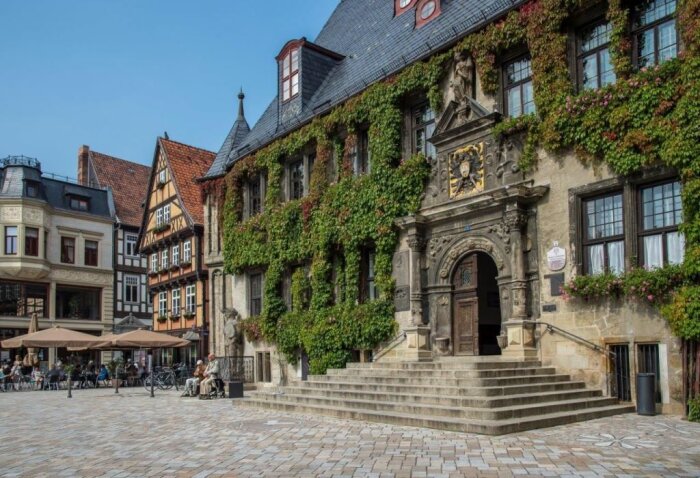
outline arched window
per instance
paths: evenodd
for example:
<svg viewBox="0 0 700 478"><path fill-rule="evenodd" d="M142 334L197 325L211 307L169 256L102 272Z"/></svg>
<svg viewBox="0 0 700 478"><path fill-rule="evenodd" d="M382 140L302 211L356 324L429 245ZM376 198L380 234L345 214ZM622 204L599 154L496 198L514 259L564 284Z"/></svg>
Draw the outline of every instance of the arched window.
<svg viewBox="0 0 700 478"><path fill-rule="evenodd" d="M440 15L441 9L440 0L421 0L417 3L416 12L416 29L424 25L435 18Z"/></svg>
<svg viewBox="0 0 700 478"><path fill-rule="evenodd" d="M285 102L296 96L299 92L299 48L293 48L286 53L282 60L282 101Z"/></svg>
<svg viewBox="0 0 700 478"><path fill-rule="evenodd" d="M397 16L403 13L404 13L414 6L416 2L416 0L395 0L395 16Z"/></svg>

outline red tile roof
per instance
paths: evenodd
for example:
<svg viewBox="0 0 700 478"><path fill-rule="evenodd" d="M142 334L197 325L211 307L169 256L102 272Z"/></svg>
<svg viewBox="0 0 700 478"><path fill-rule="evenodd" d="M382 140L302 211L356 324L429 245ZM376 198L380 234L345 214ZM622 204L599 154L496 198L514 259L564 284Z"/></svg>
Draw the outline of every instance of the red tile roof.
<svg viewBox="0 0 700 478"><path fill-rule="evenodd" d="M110 156L90 150L90 162L100 187L111 187L117 216L121 224L137 227L141 225L143 210L141 206L146 197L151 168L147 166Z"/></svg>
<svg viewBox="0 0 700 478"><path fill-rule="evenodd" d="M176 142L168 139L160 138L160 143L166 154L177 189L187 211L195 224L204 225L204 206L200 186L195 180L204 176L213 162L216 155L213 152Z"/></svg>

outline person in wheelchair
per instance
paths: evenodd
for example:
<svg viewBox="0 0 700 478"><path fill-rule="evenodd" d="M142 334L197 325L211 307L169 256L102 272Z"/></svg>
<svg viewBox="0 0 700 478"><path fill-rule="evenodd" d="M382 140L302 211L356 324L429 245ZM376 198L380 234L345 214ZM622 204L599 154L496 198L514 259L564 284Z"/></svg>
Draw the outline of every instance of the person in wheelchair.
<svg viewBox="0 0 700 478"><path fill-rule="evenodd" d="M195 397L197 394L197 390L200 383L204 378L205 366L202 360L198 360L192 378L187 378L185 385L185 391L182 397Z"/></svg>
<svg viewBox="0 0 700 478"><path fill-rule="evenodd" d="M208 357L208 363L204 375L204 379L200 385L200 399L210 399L212 390L215 385L215 381L220 378L219 375L220 373L219 364L214 354L212 352Z"/></svg>

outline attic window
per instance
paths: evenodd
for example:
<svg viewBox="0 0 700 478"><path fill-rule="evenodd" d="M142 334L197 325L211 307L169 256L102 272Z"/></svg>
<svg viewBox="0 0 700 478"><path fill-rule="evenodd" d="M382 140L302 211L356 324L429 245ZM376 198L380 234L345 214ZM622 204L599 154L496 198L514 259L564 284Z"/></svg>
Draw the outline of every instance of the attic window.
<svg viewBox="0 0 700 478"><path fill-rule="evenodd" d="M70 208L74 210L83 211L88 211L89 207L89 203L88 199L75 196L70 196L69 198Z"/></svg>
<svg viewBox="0 0 700 478"><path fill-rule="evenodd" d="M282 96L283 102L289 101L299 93L299 48L293 48L283 57L282 64Z"/></svg>
<svg viewBox="0 0 700 478"><path fill-rule="evenodd" d="M409 10L415 4L415 0L395 0L395 15L397 16Z"/></svg>
<svg viewBox="0 0 700 478"><path fill-rule="evenodd" d="M417 5L416 12L416 28L419 28L435 18L440 15L441 9L440 0L420 0Z"/></svg>

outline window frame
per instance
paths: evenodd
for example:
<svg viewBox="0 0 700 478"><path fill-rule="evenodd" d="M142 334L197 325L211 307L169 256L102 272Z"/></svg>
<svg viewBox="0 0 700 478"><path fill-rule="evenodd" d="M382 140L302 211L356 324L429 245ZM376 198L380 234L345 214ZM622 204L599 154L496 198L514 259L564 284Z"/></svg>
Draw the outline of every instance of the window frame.
<svg viewBox="0 0 700 478"><path fill-rule="evenodd" d="M170 262L169 261L169 248L165 248L161 250L160 260L161 266L161 270L166 270L169 266Z"/></svg>
<svg viewBox="0 0 700 478"><path fill-rule="evenodd" d="M95 267L99 266L99 241L87 239L85 240L83 245L84 253L84 265L86 266ZM94 248L88 246L88 244L93 245L94 243Z"/></svg>
<svg viewBox="0 0 700 478"><path fill-rule="evenodd" d="M281 85L280 94L283 104L292 100L298 96L300 91L300 74L301 52L301 48L298 46L288 50L280 61L280 69ZM285 91L285 86L289 84L289 96L286 96ZM296 53L296 68L295 70L293 60ZM294 93L294 81L296 78L296 93ZM286 62L290 62L288 66L289 70L288 72L284 71L287 69Z"/></svg>
<svg viewBox="0 0 700 478"><path fill-rule="evenodd" d="M158 317L166 317L168 312L167 305L168 300L168 296L167 291L160 291L158 295Z"/></svg>
<svg viewBox="0 0 700 478"><path fill-rule="evenodd" d="M89 211L89 199L77 196L69 196L69 205L70 209L82 212L85 212Z"/></svg>
<svg viewBox="0 0 700 478"><path fill-rule="evenodd" d="M305 186L306 170L304 158L300 158L290 162L287 167L288 177L288 185L289 189L288 193L288 197L290 201L302 199L305 196L306 190ZM294 174L299 165L301 172L301 177L296 179L295 180ZM299 184L300 195L295 195L295 185Z"/></svg>
<svg viewBox="0 0 700 478"><path fill-rule="evenodd" d="M253 217L263 212L263 193L262 174L255 174L253 180L248 182L247 194L248 198L248 217ZM257 196L254 196L253 191L253 186L255 186L257 190Z"/></svg>
<svg viewBox="0 0 700 478"><path fill-rule="evenodd" d="M138 234L125 233L124 240L124 254L129 257L138 257L137 249L138 239Z"/></svg>
<svg viewBox="0 0 700 478"><path fill-rule="evenodd" d="M440 16L441 12L441 0L418 0L418 2L416 5L416 11L415 22L416 28L420 28L431 21ZM428 16L424 17L422 15L424 7L432 1L435 5L434 9Z"/></svg>
<svg viewBox="0 0 700 478"><path fill-rule="evenodd" d="M171 218L171 204L167 204L163 206L163 225L170 224Z"/></svg>
<svg viewBox="0 0 700 478"><path fill-rule="evenodd" d="M39 228L33 227L24 227L24 255L31 257L39 257L39 240L40 232ZM35 231L36 235L33 237L29 237L29 231Z"/></svg>
<svg viewBox="0 0 700 478"><path fill-rule="evenodd" d="M5 239L4 254L10 256L19 255L19 227L11 225L4 225L4 237ZM14 234L10 236L9 230L14 229Z"/></svg>
<svg viewBox="0 0 700 478"><path fill-rule="evenodd" d="M159 253L155 252L151 254L151 272L158 272L159 258Z"/></svg>
<svg viewBox="0 0 700 478"><path fill-rule="evenodd" d="M183 253L182 264L187 264L192 262L192 253L191 249L192 243L191 239L186 239L188 240L183 241Z"/></svg>
<svg viewBox="0 0 700 478"><path fill-rule="evenodd" d="M581 198L581 209L580 213L581 229L581 244L583 275L594 275L589 269L589 257L587 251L590 246L603 245L605 273L610 272L610 260L607 244L609 243L622 242L623 244L623 273L627 270L627 263L626 259L628 254L627 245L627 234L628 226L625 220L625 191L621 188L609 190ZM586 206L588 202L604 199L608 197L613 197L619 195L622 203L622 234L593 239L588 239L587 235L589 223L588 215Z"/></svg>
<svg viewBox="0 0 700 478"><path fill-rule="evenodd" d="M601 64L602 66L601 54L604 50L608 50L609 56L610 38L609 36L607 42L599 45L585 52L582 50L583 44L584 33L589 32L600 26L607 25L610 27L610 35L612 32L612 25L606 18L602 17L589 22L577 28L575 34L576 64L576 82L578 91L584 91L588 89L584 83L584 75L583 60L587 58L595 56L597 74L596 79L597 86L593 90L601 88L610 84L616 84L617 77L613 67L611 70L615 80L607 85L601 85Z"/></svg>
<svg viewBox="0 0 700 478"><path fill-rule="evenodd" d="M158 173L158 184L163 185L167 182L167 175L166 168L162 168Z"/></svg>
<svg viewBox="0 0 700 478"><path fill-rule="evenodd" d="M676 232L680 233L679 228L680 223L670 226L666 226L644 230L644 211L643 190L665 185L678 183L682 195L682 184L679 177L672 177L655 181L642 183L635 185L635 194L636 226L635 232L637 251L638 249L637 265L646 269L644 249L644 238L650 236L662 235L662 268L670 265L668 261L668 255L667 234ZM683 211L681 202L681 207L680 211L682 216Z"/></svg>
<svg viewBox="0 0 700 478"><path fill-rule="evenodd" d="M196 293L196 284L188 284L185 288L185 312L189 314L195 314L197 306Z"/></svg>
<svg viewBox="0 0 700 478"><path fill-rule="evenodd" d="M630 34L633 47L633 56L632 60L635 69L647 68L660 65L659 58L659 27L669 21L673 21L676 34L676 41L675 45L676 49L675 55L673 58L677 57L680 51L680 38L677 20L678 2L676 1L676 6L674 12L647 24L640 26L637 25L640 15L640 10L632 6L631 16L631 30ZM654 57L654 62L650 64L640 65L640 57L639 52L640 38L647 30L653 30L653 35L654 43L653 47Z"/></svg>
<svg viewBox="0 0 700 478"><path fill-rule="evenodd" d="M140 287L140 276L133 274L124 274L124 282L123 286L124 290L124 302L131 304L138 304L140 295L139 291ZM137 281L135 284L129 284L129 279Z"/></svg>
<svg viewBox="0 0 700 478"><path fill-rule="evenodd" d="M250 317L261 315L263 310L264 283L263 274L260 272L256 272L248 274L248 311ZM254 283L258 281L257 287L259 290L259 295L254 295Z"/></svg>
<svg viewBox="0 0 700 478"><path fill-rule="evenodd" d="M76 241L76 237L66 236L61 236L60 244L61 244L60 258L60 262L66 264L75 264ZM68 254L70 250L72 254L72 258L69 259ZM68 246L67 242L72 241L72 245Z"/></svg>
<svg viewBox="0 0 700 478"><path fill-rule="evenodd" d="M537 110L536 104L534 100L534 88L532 66L532 59L530 51L525 51L509 57L502 62L500 70L501 78L501 86L503 111L503 115L508 118L517 118L531 114L536 114ZM509 65L525 60L526 58L530 63L530 75L522 79L518 80L509 85L507 70ZM520 101L521 113L517 116L513 116L510 111L509 96L509 91L516 88L520 88ZM529 82L533 89L533 97L532 101L534 108L533 112L526 113L523 91L523 86Z"/></svg>
<svg viewBox="0 0 700 478"><path fill-rule="evenodd" d="M181 313L181 289L178 287L171 289L171 316L179 317Z"/></svg>
<svg viewBox="0 0 700 478"><path fill-rule="evenodd" d="M411 107L410 123L411 133L411 148L412 154L424 154L429 159L433 160L437 159L437 152L436 147L428 141L435 133L437 125L436 113L431 109L428 102L424 101ZM424 139L424 146L419 150L418 143L418 131L425 130ZM423 120L423 112L430 112L431 117L426 121ZM416 121L420 114L420 124ZM428 134L431 128L432 125L432 132Z"/></svg>
<svg viewBox="0 0 700 478"><path fill-rule="evenodd" d="M176 244L172 246L172 253L171 262L170 262L172 266L179 266L180 264L180 244Z"/></svg>

